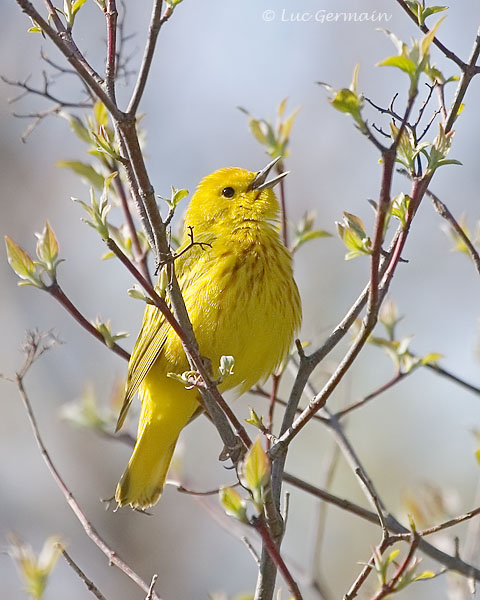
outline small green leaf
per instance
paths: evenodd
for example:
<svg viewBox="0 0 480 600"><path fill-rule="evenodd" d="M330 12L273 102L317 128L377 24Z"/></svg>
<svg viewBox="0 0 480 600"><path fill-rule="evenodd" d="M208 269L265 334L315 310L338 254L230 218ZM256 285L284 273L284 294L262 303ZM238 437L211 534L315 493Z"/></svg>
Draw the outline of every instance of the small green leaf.
<svg viewBox="0 0 480 600"><path fill-rule="evenodd" d="M430 46L434 38L439 27L446 17L444 16L438 20L436 24L431 28L428 34L426 34L421 43L421 51L424 56L428 54Z"/></svg>
<svg viewBox="0 0 480 600"><path fill-rule="evenodd" d="M60 410L60 417L64 420L77 427L89 429L106 430L109 425L111 420L110 415L100 409L98 405L97 396L93 387L91 384L87 384L84 388L80 398L70 403L63 405Z"/></svg>
<svg viewBox="0 0 480 600"><path fill-rule="evenodd" d="M220 502L228 515L232 516L245 523L248 522L246 514L246 503L245 501L236 490L230 487L223 487L220 489L219 496Z"/></svg>
<svg viewBox="0 0 480 600"><path fill-rule="evenodd" d="M155 288L157 292L162 298L166 298L168 288L170 281L169 273L168 272L166 264L161 270L159 276L156 288Z"/></svg>
<svg viewBox="0 0 480 600"><path fill-rule="evenodd" d="M427 365L431 364L436 365L440 359L444 358L444 355L440 353L435 353L433 352L428 354L421 359L421 364L423 365Z"/></svg>
<svg viewBox="0 0 480 600"><path fill-rule="evenodd" d="M89 131L85 126L80 118L67 112L61 111L59 114L68 120L70 126L74 134L80 139L88 144L92 144L92 138Z"/></svg>
<svg viewBox="0 0 480 600"><path fill-rule="evenodd" d="M108 124L108 113L106 108L104 104L100 101L96 101L94 105L93 112L96 122L99 127L106 127Z"/></svg>
<svg viewBox="0 0 480 600"><path fill-rule="evenodd" d="M58 261L57 262L59 248L57 240L53 231L50 226L49 222L47 221L43 230L42 233L37 233L36 235L38 239L36 250L37 255L39 259L45 266L48 272L54 277L56 268Z"/></svg>
<svg viewBox="0 0 480 600"><path fill-rule="evenodd" d="M189 192L187 189L177 189L173 186L171 186L171 196L170 203L169 203L172 208L175 208L181 200L187 196L188 196Z"/></svg>
<svg viewBox="0 0 480 600"><path fill-rule="evenodd" d="M86 1L87 0L75 0L72 5L72 14L74 17Z"/></svg>
<svg viewBox="0 0 480 600"><path fill-rule="evenodd" d="M260 437L255 442L250 448L240 466L239 471L240 482L251 492L255 503L262 504L263 487L269 482L270 468L270 462L267 455L263 449L260 442Z"/></svg>
<svg viewBox="0 0 480 600"><path fill-rule="evenodd" d="M434 578L436 575L436 573L432 571L426 570L419 574L414 577L413 581L417 581L427 579Z"/></svg>
<svg viewBox="0 0 480 600"><path fill-rule="evenodd" d="M22 542L15 536L11 534L9 537L10 545L7 552L16 563L22 580L25 586L27 592L33 600L41 600L48 582L48 579L54 568L61 553L61 543L58 537L49 537L45 542L37 558L31 546Z"/></svg>
<svg viewBox="0 0 480 600"><path fill-rule="evenodd" d="M104 177L97 172L91 165L78 161L57 161L56 166L62 168L68 168L81 177L86 183L94 186L98 190L102 190L104 186Z"/></svg>
<svg viewBox="0 0 480 600"><path fill-rule="evenodd" d="M249 406L250 417L247 419L245 419L245 422L252 425L262 431L264 430L263 417L261 416L259 417L256 412L253 408Z"/></svg>
<svg viewBox="0 0 480 600"><path fill-rule="evenodd" d="M129 297L147 302L149 300L148 299L142 290L135 284L134 283L131 289L130 287L127 291Z"/></svg>
<svg viewBox="0 0 480 600"><path fill-rule="evenodd" d="M266 135L264 133L262 129L261 122L255 119L251 118L249 120L249 127L251 132L254 137L260 144L265 145L267 141Z"/></svg>
<svg viewBox="0 0 480 600"><path fill-rule="evenodd" d="M30 258L29 254L13 241L9 236L5 236L8 262L16 274L22 279L29 280L35 276L36 268L34 261Z"/></svg>
<svg viewBox="0 0 480 600"><path fill-rule="evenodd" d="M415 73L416 69L416 66L414 62L408 58L404 56L391 56L378 63L377 66L391 66L396 67L410 75Z"/></svg>

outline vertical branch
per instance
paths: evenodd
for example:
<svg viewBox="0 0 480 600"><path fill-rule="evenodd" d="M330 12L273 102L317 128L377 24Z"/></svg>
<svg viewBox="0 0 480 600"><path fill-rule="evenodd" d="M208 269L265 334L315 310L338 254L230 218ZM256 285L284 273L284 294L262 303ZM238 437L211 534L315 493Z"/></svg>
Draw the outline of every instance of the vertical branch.
<svg viewBox="0 0 480 600"><path fill-rule="evenodd" d="M141 248L138 236L129 205L128 200L129 200L122 181L119 177L116 177L113 182L116 190L119 197L126 224L129 232L132 243L133 257L141 272L147 281L151 284L152 282L147 263L147 254Z"/></svg>
<svg viewBox="0 0 480 600"><path fill-rule="evenodd" d="M106 0L106 8L105 12L107 27L107 55L105 71L105 84L107 91L113 102L116 102L115 86L116 68L116 55L117 26L118 12L116 6L116 0Z"/></svg>
<svg viewBox="0 0 480 600"><path fill-rule="evenodd" d="M141 100L144 91L154 54L157 38L161 28L171 15L171 7L168 6L163 19L161 16L163 0L154 0L147 41L142 62L134 91L131 98L127 111L128 114L135 115Z"/></svg>

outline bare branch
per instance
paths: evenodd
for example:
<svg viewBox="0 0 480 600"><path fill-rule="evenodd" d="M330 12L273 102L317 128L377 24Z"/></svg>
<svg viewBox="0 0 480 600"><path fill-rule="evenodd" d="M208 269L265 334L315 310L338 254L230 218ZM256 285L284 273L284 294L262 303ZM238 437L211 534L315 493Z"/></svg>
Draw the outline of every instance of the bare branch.
<svg viewBox="0 0 480 600"><path fill-rule="evenodd" d="M99 600L106 600L105 596L104 596L93 582L89 579L72 558L65 549L66 548L62 547L61 548L62 555L67 563L72 569L80 578L85 584L88 590Z"/></svg>
<svg viewBox="0 0 480 600"><path fill-rule="evenodd" d="M141 579L139 575L129 567L107 543L102 538L90 522L56 468L44 444L24 385L24 378L28 369L28 357L25 364L16 377L16 381L19 392L25 407L30 424L38 447L42 457L46 464L52 476L65 498L68 504L82 526L86 534L107 557L110 564L114 564L131 579L144 591L148 593L149 589L149 585ZM161 600L154 591L153 600Z"/></svg>
<svg viewBox="0 0 480 600"><path fill-rule="evenodd" d="M141 100L149 73L154 54L157 38L162 26L170 18L172 11L171 6L168 6L163 17L161 16L163 4L163 0L154 0L147 41L145 48L141 66L134 91L131 98L127 111L130 114L135 114L137 110Z"/></svg>
<svg viewBox="0 0 480 600"><path fill-rule="evenodd" d="M37 23L43 31L51 40L75 69L84 82L98 97L105 105L114 118L120 119L124 116L103 88L103 80L88 63L75 44L72 39L70 33L66 32L62 35L58 34L40 14L29 0L16 0L17 4L21 7L23 11Z"/></svg>
<svg viewBox="0 0 480 600"><path fill-rule="evenodd" d="M128 352L115 343L111 346L108 346L104 337L80 312L66 295L56 280L51 285L44 287L45 291L59 302L82 327L108 348L124 359L128 361L130 357Z"/></svg>
<svg viewBox="0 0 480 600"><path fill-rule="evenodd" d="M431 198L433 206L438 214L449 223L452 228L462 240L468 250L477 270L480 276L480 255L463 229L456 220L448 208L434 193L429 190L425 193Z"/></svg>

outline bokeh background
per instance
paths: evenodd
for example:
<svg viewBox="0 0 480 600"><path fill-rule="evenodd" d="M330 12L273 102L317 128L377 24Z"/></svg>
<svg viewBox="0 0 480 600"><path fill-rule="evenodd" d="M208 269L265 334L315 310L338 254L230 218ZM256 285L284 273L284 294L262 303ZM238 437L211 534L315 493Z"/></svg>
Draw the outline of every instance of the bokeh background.
<svg viewBox="0 0 480 600"><path fill-rule="evenodd" d="M301 107L291 138L287 191L289 218L293 227L306 211L315 211L318 227L334 232L344 210L355 213L371 228L374 216L366 200L378 196L380 171L377 152L354 128L350 120L330 107L318 80L339 88L349 85L355 63L360 63L359 89L384 107L398 91L400 107L407 91L407 76L374 64L396 52L389 39L376 29L385 26L406 41L419 32L394 1L321 1L212 0L182 3L160 36L158 50L142 105L148 166L157 194L168 195L171 184L193 190L202 176L224 165L239 165L257 171L268 159L248 130L246 118L236 107L245 106L254 116L273 117L280 99L289 97L288 110ZM92 385L101 405L108 405L114 383L125 374L125 363L91 338L48 296L32 288L18 288L3 251L0 258L0 371L9 376L23 361L19 348L25 329L55 330L65 343L42 358L32 369L26 382L44 439L55 463L95 527L146 580L158 573L157 593L166 600L197 600L219 592L229 598L254 590L256 566L238 537L235 523L221 516L216 497L200 500L168 488L150 518L127 510L107 512L99 499L111 496L129 455L128 447L73 428L59 419L60 407L81 397L86 385ZM95 233L81 222L82 212L69 198L88 199L88 189L71 173L54 167L57 160L84 158L84 148L61 118L44 120L23 145L20 136L29 122L13 118L12 111L27 113L48 107L41 98L29 96L13 106L7 102L18 91L0 83L0 128L1 232L33 252L35 234L48 218L58 237L65 262L59 270L61 284L86 317L110 319L114 330L132 331L124 347L132 349L143 306L125 294L133 280L117 262L99 260L105 249ZM405 515L405 495L427 484L443 489L452 515L473 508L478 477L473 430L480 425L479 398L423 369L349 418L348 435L391 512ZM442 365L469 381L478 383L478 329L480 281L469 258L454 252L430 203L423 203L404 254L409 263L400 265L390 294L404 316L399 333L414 336L411 347L418 353L442 352ZM0 547L7 548L6 534L12 530L39 550L46 537L58 533L68 544L70 553L109 599L142 598L140 590L112 566L87 538L43 464L14 385L0 383ZM319 569L333 599L343 596L380 536L379 530L336 508L329 508L321 555L317 562L312 558L319 504L293 489L284 554L301 581L307 600L320 597L308 584L313 571ZM314 241L298 252L294 266L304 305L303 339L316 347L342 317L367 280L368 260L344 261L345 247L335 238ZM452 156L464 164L440 169L432 186L457 217L465 212L472 228L478 220L479 86L474 80L458 125ZM0 72L7 78L42 85L40 47L56 62L62 60L49 42L26 32L29 22L13 0L0 3ZM183 480L197 490L232 482L232 475L215 460L222 446L214 429L201 418L183 433L179 457ZM377 348L367 348L330 402L331 407L343 406L374 390L393 374L392 364ZM333 443L327 430L314 423L294 441L287 469L313 483L321 483ZM439 37L466 60L480 21L478 3L473 0L452 3ZM93 2L86 2L77 21L77 43L98 69L102 68L104 41L102 15ZM139 65L151 3L127 2L126 30L132 69ZM90 596L84 585L65 564L59 562L44 598L82 599ZM444 575L433 581L414 585L402 593L405 599L467 598L455 579ZM387 13L388 22L296 22L294 14L320 11ZM356 478L340 456L332 485L332 492L366 505ZM25 597L12 560L0 553L0 596L9 599ZM62 77L52 91L69 98L78 97L74 81ZM454 534L464 540L467 527L459 527L436 541L452 551ZM263 402L252 399L234 404L238 415L246 419L248 402L265 411ZM321 382L340 356L340 350L319 369L316 382ZM458 73L435 49L434 60L447 75ZM408 184L398 177L394 192L408 191ZM387 122L371 110L369 119L386 126ZM373 578L362 593L364 598L375 589ZM124 86L118 93L125 100L131 88ZM425 567L440 568L425 559Z"/></svg>

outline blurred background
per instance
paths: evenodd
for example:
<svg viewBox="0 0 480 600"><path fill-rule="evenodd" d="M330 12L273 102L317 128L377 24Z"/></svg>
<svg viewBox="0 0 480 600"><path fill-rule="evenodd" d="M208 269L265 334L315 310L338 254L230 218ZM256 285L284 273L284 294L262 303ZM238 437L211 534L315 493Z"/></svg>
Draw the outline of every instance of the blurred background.
<svg viewBox="0 0 480 600"><path fill-rule="evenodd" d="M405 41L420 34L394 1L316 0L183 2L160 34L158 49L142 105L148 167L157 194L169 196L170 185L192 191L203 176L223 166L241 166L256 171L269 159L249 132L246 117L236 107L243 106L257 117L274 117L278 102L288 96L287 113L301 106L292 134L286 186L289 218L292 229L307 210L316 212L316 226L334 233L344 210L359 215L370 229L374 218L366 199L378 197L380 170L377 150L355 130L350 119L332 109L318 80L337 88L349 86L355 64L360 63L359 89L382 107L397 93L400 112L408 89L407 75L374 65L397 51L378 27L388 28ZM0 265L0 372L11 376L23 361L19 348L26 329L54 330L65 344L46 354L30 371L26 384L46 444L54 462L92 523L112 546L146 580L158 573L157 592L164 600L226 598L254 592L256 565L237 535L248 534L223 516L216 497L198 499L168 487L150 517L129 511L107 512L100 499L111 497L131 451L126 446L75 428L58 418L62 405L79 399L90 385L102 406L108 406L115 382L125 376L126 364L83 331L56 302L32 287L20 288L2 250ZM72 135L64 118L46 118L22 144L21 136L30 121L13 118L12 112L39 112L50 105L32 95L11 106L7 101L20 92L2 82L0 86L0 123L1 235L7 234L31 253L47 217L56 233L65 262L58 268L61 286L87 318L111 319L112 330L133 332L123 346L132 349L144 307L125 294L133 279L116 261L101 261L105 249L97 233L81 222L82 210L69 199L73 196L88 201L88 189L70 172L54 167L58 160L85 159L85 147ZM473 509L478 478L474 430L480 426L479 397L422 368L348 419L347 434L389 510L406 521L406 499L430 489L441 489L446 502L445 513L437 520ZM418 354L443 353L442 365L469 382L480 384L478 365L479 278L467 256L451 252L452 245L431 205L426 200L418 215L392 288L391 295L403 317L398 333L414 336L411 347ZM109 599L143 598L142 592L108 562L84 533L42 462L14 384L0 383L0 546L7 550L7 534L13 531L39 551L46 537L57 533L67 543L70 554ZM318 571L331 599L343 597L379 539L380 530L330 506L319 558L313 554L319 506L310 496L291 488L290 513L284 552L308 599L320 598L309 582ZM302 339L316 348L343 316L368 280L368 260L344 261L345 246L336 236L309 242L296 255L295 268L304 308ZM465 213L472 230L479 219L478 170L480 117L478 81L473 80L450 154L464 165L440 168L431 187L458 217ZM53 61L63 63L53 46L37 34L26 34L30 23L13 0L0 3L0 74L42 87L40 48ZM199 419L182 434L177 463L184 483L194 489L210 489L234 479L216 459L221 449L220 438L205 419ZM314 484L322 485L334 442L322 424L312 424L292 444L287 470ZM392 362L377 348L367 347L329 403L332 408L344 406L375 390L393 375ZM478 1L453 2L438 37L466 61L480 21ZM76 41L98 70L102 70L105 35L102 14L93 2L87 2L76 21ZM151 4L126 2L125 30L130 69L139 67ZM402 594L405 599L467 598L459 578L444 575L432 581L415 583ZM68 566L59 562L44 598L87 599L89 592ZM340 456L331 487L332 492L367 506L354 474ZM3 598L25 598L13 561L0 553L0 593ZM297 13L314 14L318 11L367 12L371 18L362 22L297 22ZM468 527L462 525L434 541L452 553L456 534L463 550ZM76 101L79 91L72 78L62 77L51 92ZM247 418L249 403L265 414L267 404L254 397L234 403L239 418ZM343 345L319 368L313 379L320 384L342 355ZM459 74L434 48L433 59L446 76ZM387 128L388 121L367 108L368 119ZM397 176L394 192L408 192L408 182ZM135 77L131 77L118 96L126 101ZM376 589L373 576L363 590L365 599ZM280 393L286 397L291 381L286 376ZM422 566L439 570L440 566L425 559ZM382 23L373 20L382 12L387 16Z"/></svg>

